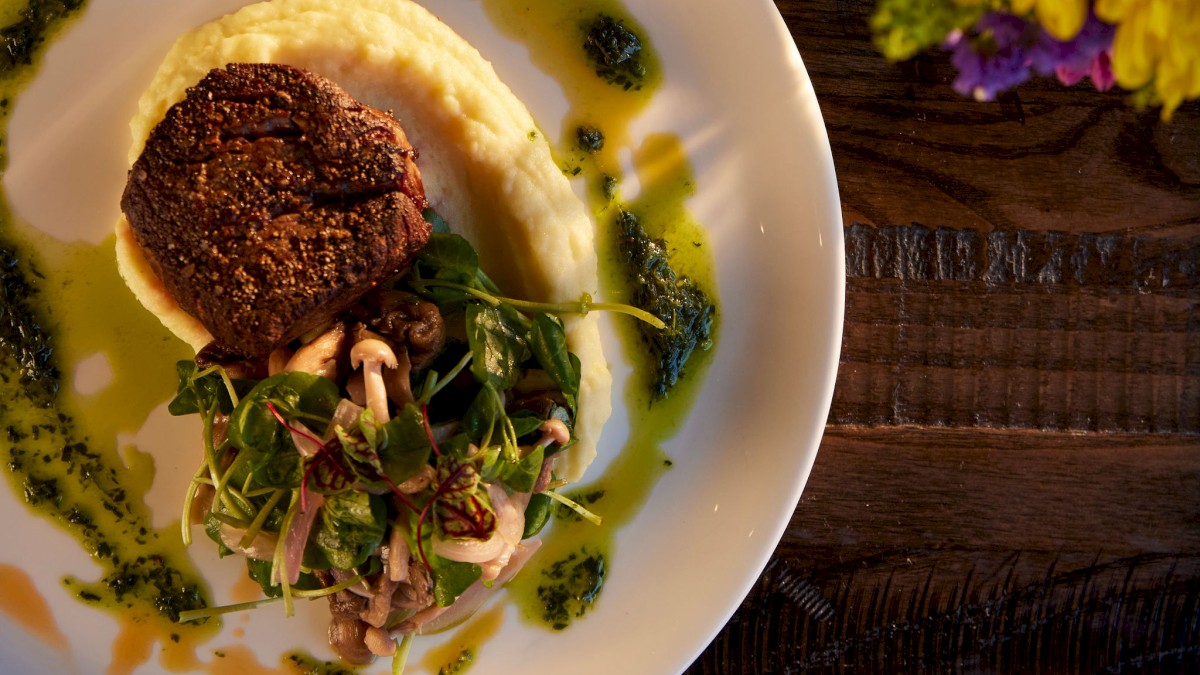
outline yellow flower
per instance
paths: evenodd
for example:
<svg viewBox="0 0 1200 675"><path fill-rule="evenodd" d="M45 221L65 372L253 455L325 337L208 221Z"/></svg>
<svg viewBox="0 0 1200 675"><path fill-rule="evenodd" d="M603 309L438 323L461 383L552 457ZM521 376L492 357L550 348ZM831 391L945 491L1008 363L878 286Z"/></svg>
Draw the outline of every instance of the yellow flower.
<svg viewBox="0 0 1200 675"><path fill-rule="evenodd" d="M1088 0L1012 0L1011 5L1012 12L1017 15L1026 15L1032 12L1048 34L1057 40L1067 42L1076 36L1086 20L1089 6Z"/></svg>
<svg viewBox="0 0 1200 675"><path fill-rule="evenodd" d="M1117 25L1112 52L1113 71L1119 86L1134 91L1153 81L1154 90L1163 103L1162 116L1168 120L1172 113L1183 101L1200 97L1200 4L1193 0L1098 0L1095 10L1100 19Z"/></svg>

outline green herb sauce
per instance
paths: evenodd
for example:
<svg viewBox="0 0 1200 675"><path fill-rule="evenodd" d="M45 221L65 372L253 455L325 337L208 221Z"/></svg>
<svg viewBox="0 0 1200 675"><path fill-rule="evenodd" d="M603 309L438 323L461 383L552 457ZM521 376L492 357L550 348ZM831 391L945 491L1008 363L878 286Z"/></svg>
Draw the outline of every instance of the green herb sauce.
<svg viewBox="0 0 1200 675"><path fill-rule="evenodd" d="M584 544L577 552L573 552L542 569L537 594L543 621L555 630L563 630L575 619L582 617L594 604L602 590L606 574L606 566L603 554L591 551Z"/></svg>
<svg viewBox="0 0 1200 675"><path fill-rule="evenodd" d="M647 135L636 147L629 131L630 123L644 110L663 80L660 64L642 26L615 0L596 0L584 3L561 0L525 1L483 0L486 11L498 29L528 46L531 60L561 85L570 107L554 152L565 175L586 181L588 201L598 223L597 235L606 300L631 303L634 291L620 258L618 216L623 210L635 214L648 236L663 241L676 274L687 277L711 299L717 298L712 250L705 230L689 213L684 202L695 192L695 181L680 138L664 133ZM614 533L637 514L657 480L673 464L661 448L676 433L697 393L704 368L710 360L720 324L717 309L701 350L693 353L681 378L665 398L653 395L658 363L648 354L634 320L616 316L623 343L623 355L635 368L624 394L632 428L625 446L603 475L589 482L573 494L604 519L599 528L564 510L556 508L554 525L543 537L543 547L509 586L526 621L560 630L598 601L605 578L626 569L613 545ZM599 17L608 17L607 37L612 38L614 24L638 37L637 65L615 73L605 68L597 76L595 59L581 46L597 44L590 32ZM640 190L634 199L622 199L619 153L631 147ZM624 47L609 52L630 54L628 35L613 38Z"/></svg>
<svg viewBox="0 0 1200 675"><path fill-rule="evenodd" d="M326 661L318 659L303 651L292 651L284 655L282 662L287 664L297 672L303 675L357 675L359 671L336 661Z"/></svg>
<svg viewBox="0 0 1200 675"><path fill-rule="evenodd" d="M450 662L438 669L438 675L460 675L474 662L475 654L472 649L468 648L463 650Z"/></svg>
<svg viewBox="0 0 1200 675"><path fill-rule="evenodd" d="M99 581L64 578L65 588L85 602L119 611L123 619L136 623L163 643L165 663L184 663L193 652L194 642L211 633L213 626L182 626L172 623L180 611L204 606L204 590L198 576L189 568L175 528L154 529L143 499L153 477L153 459L131 447L117 448L117 433L136 433L153 407L171 393L161 373L183 349L132 298L116 273L112 241L100 245L66 244L47 238L13 217L5 200L0 211L0 429L8 439L4 459L10 486L39 514L70 532L101 567ZM26 5L5 2L0 15L12 22L0 31L6 47L0 60L0 120L6 136L11 103L35 74L37 57L48 41L61 32L83 3L33 0ZM97 353L106 357L115 376L109 385L88 397L75 392L75 368L82 360Z"/></svg>

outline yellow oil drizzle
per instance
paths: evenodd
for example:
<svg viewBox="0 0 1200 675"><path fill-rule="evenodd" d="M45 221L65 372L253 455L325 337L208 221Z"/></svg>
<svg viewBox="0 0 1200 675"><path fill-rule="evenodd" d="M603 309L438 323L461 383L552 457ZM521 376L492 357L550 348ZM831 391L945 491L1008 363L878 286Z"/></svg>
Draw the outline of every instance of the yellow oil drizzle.
<svg viewBox="0 0 1200 675"><path fill-rule="evenodd" d="M80 242L64 243L29 227L9 228L17 237L25 251L33 251L47 279L38 287L44 298L54 310L52 330L60 363L77 364L92 355L101 354L108 360L113 376L110 384L91 395L80 395L67 379L64 383L65 403L87 423L87 433L94 439L113 439L120 433L133 433L140 429L150 412L174 394L174 362L193 356L187 345L170 334L154 316L140 305L118 274L115 261L115 240L112 235L99 245Z"/></svg>
<svg viewBox="0 0 1200 675"><path fill-rule="evenodd" d="M24 493L26 479L54 481L61 496L60 506L37 506L41 515L65 525L105 570L100 576L113 572L113 559L157 558L198 582L180 540L177 523L157 530L150 527L151 517L143 499L154 479L154 458L132 446L117 447L118 434L133 437L154 407L171 396L173 361L187 354L186 348L135 302L116 272L111 240L97 246L84 243L61 243L10 219L8 234L20 242L23 253L36 261L43 278L38 288L39 299L54 308L49 328L65 375L55 409L42 408L20 395L6 395L4 418L41 431L20 440L24 470L7 474L16 494ZM107 673L130 673L151 658L158 643L160 664L172 672L196 668L195 646L215 633L217 621L205 626L174 624L157 613L150 604L120 603L110 608L119 615L120 627ZM99 353L109 361L114 379L88 396L76 392L72 378L75 363ZM60 459L62 447L71 440L82 440L103 469L83 478L79 463ZM64 580L68 590L82 597L104 598L107 588L101 583L71 578ZM86 518L90 526L78 527L74 513ZM63 426L59 415L65 413L74 422Z"/></svg>
<svg viewBox="0 0 1200 675"><path fill-rule="evenodd" d="M427 672L437 674L449 664L453 664L465 650L472 650L475 659L480 659L479 648L498 632L503 622L503 605L494 605L493 607L472 617L465 626L461 627L448 637L438 636L439 641L437 646L427 651L419 665Z"/></svg>
<svg viewBox="0 0 1200 675"><path fill-rule="evenodd" d="M48 604L38 591L29 575L21 569L11 565L0 564L0 610L15 622L50 646L66 653L69 648L69 644L65 636L60 630Z"/></svg>
<svg viewBox="0 0 1200 675"><path fill-rule="evenodd" d="M706 232L684 205L697 189L683 143L675 134L651 133L635 148L629 125L643 112L662 82L661 69L640 25L619 3L609 0L581 3L568 0L482 0L489 18L502 32L526 45L533 63L560 84L570 107L555 153L565 173L586 182L586 195L598 225L596 234L606 300L629 302L628 285L619 263L614 220L620 207L635 213L650 236L665 239L677 272L691 277L712 299L717 297L712 251ZM585 521L556 522L544 536L542 549L509 586L523 619L533 625L546 625L538 595L544 572L558 561L586 546L589 553L603 555L611 569L620 570L612 542L617 530L637 514L664 470L671 465L661 445L677 433L699 389L700 375L713 352L694 354L689 365L689 374L665 400L650 402L650 362L632 321L619 316L624 356L634 367L635 374L626 385L624 395L632 429L625 446L604 474L575 492L604 494L591 508L604 518L599 528ZM620 20L642 37L648 76L641 89L626 90L609 84L594 74L582 55L583 25L600 12ZM622 201L620 152L631 148L640 191L634 199ZM582 125L597 127L605 136L604 147L593 154L578 147L576 128ZM615 190L604 190L606 176L616 184Z"/></svg>
<svg viewBox="0 0 1200 675"><path fill-rule="evenodd" d="M564 121L557 156L567 171L588 163L593 176L619 174L618 151L632 144L629 129L630 123L644 110L661 83L661 72L657 58L646 43L643 52L648 76L640 89L627 90L611 85L597 77L583 56L584 26L600 13L620 19L644 38L647 34L624 7L614 0L591 0L587 2L572 0L483 0L483 5L491 22L502 32L526 45L533 64L556 80L562 88L570 108ZM593 156L576 149L575 130L580 124L601 128L607 137L604 148Z"/></svg>

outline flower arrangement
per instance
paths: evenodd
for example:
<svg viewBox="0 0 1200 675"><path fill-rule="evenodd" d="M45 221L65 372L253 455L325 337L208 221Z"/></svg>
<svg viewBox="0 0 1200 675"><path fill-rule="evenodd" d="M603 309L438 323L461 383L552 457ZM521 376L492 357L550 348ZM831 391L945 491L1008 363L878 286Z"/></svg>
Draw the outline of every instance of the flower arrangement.
<svg viewBox="0 0 1200 675"><path fill-rule="evenodd" d="M1088 77L1097 90L1104 91L1115 85L1130 92L1138 105L1161 105L1162 118L1167 120L1182 102L1200 97L1200 0L880 0L870 23L879 49L890 60L905 60L936 46L950 51L958 74L952 86L959 92L984 101L1035 76L1055 76L1068 87Z"/></svg>

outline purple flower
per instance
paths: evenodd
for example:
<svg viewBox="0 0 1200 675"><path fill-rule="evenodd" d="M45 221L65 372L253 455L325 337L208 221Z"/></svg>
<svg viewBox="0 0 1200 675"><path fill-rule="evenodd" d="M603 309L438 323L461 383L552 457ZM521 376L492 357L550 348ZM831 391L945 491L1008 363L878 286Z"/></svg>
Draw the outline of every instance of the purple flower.
<svg viewBox="0 0 1200 675"><path fill-rule="evenodd" d="M1059 42L1041 30L1028 51L1032 68L1040 75L1055 74L1065 85L1072 86L1086 76L1091 76L1094 84L1098 90L1105 91L1113 85L1113 78L1111 70L1110 51L1116 27L1103 22L1090 12L1078 35L1068 42Z"/></svg>
<svg viewBox="0 0 1200 675"><path fill-rule="evenodd" d="M1030 26L1021 18L1006 14L991 12L982 17L969 36L955 35L954 44L947 44L953 49L952 62L959 73L953 84L954 89L964 95L972 95L978 100L984 101L993 99L996 94L1030 79L1029 62L1025 46L1028 41L1025 36Z"/></svg>
<svg viewBox="0 0 1200 675"><path fill-rule="evenodd" d="M1040 25L1009 14L991 12L984 15L967 36L957 30L948 37L945 47L953 51L951 60L959 73L953 84L955 90L964 95L972 95L979 100L991 100L999 93L1024 82L1035 72L1040 75L1055 75L1065 84L1072 85L1089 75L1097 89L1104 91L1113 85L1110 54L1115 27L1101 21L1091 12L1079 33L1071 41L1061 42L1051 37Z"/></svg>

